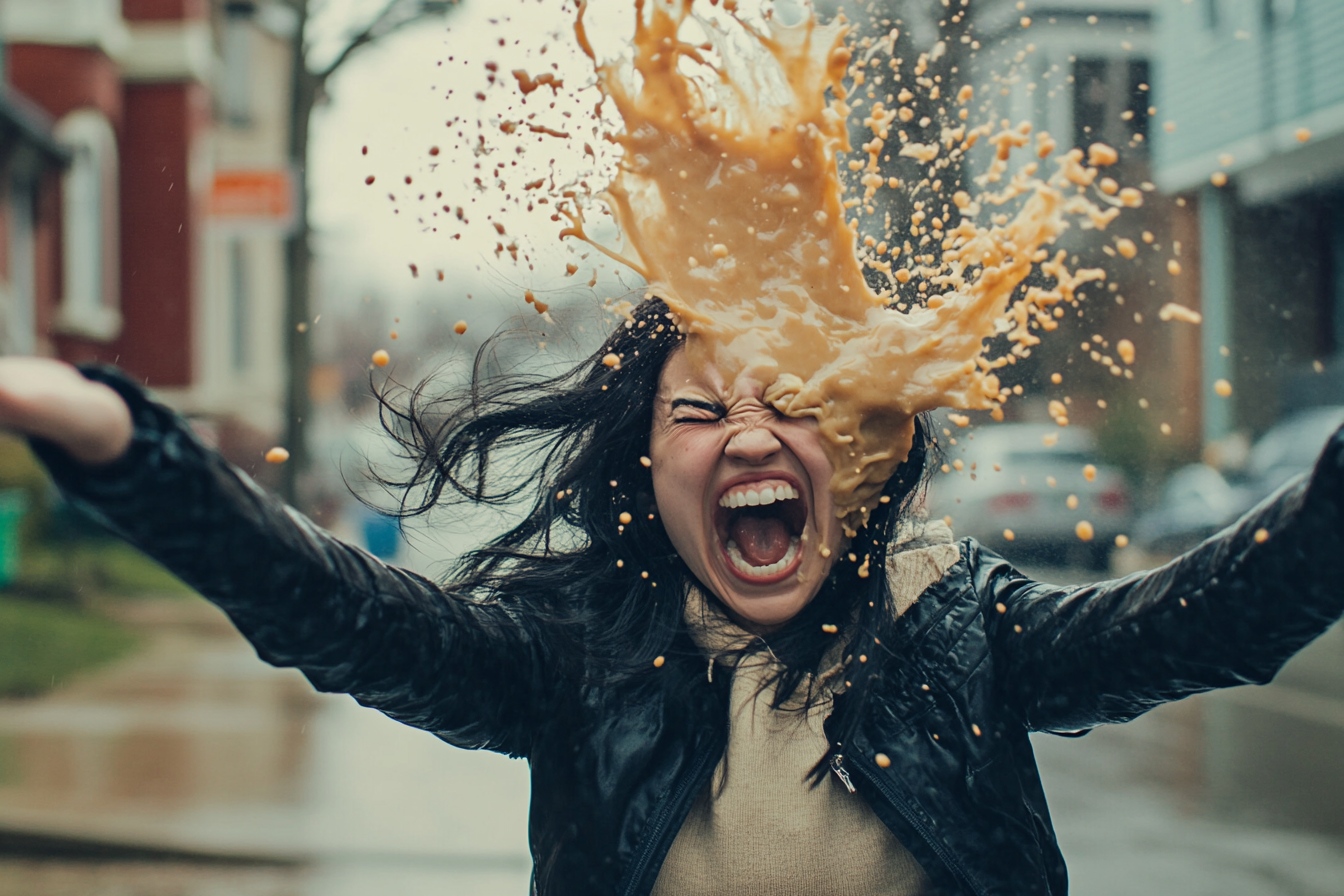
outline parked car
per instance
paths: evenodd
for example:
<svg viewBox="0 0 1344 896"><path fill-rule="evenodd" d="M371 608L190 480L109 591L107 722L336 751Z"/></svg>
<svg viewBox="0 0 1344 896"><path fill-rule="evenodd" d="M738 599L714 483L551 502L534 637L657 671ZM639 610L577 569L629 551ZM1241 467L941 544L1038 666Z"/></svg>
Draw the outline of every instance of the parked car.
<svg viewBox="0 0 1344 896"><path fill-rule="evenodd" d="M1216 468L1197 462L1178 469L1168 479L1159 505L1140 516L1134 527L1133 540L1136 546L1153 553L1174 555L1197 543L1220 529L1250 503L1245 489L1228 481Z"/></svg>
<svg viewBox="0 0 1344 896"><path fill-rule="evenodd" d="M1329 437L1344 421L1344 406L1326 406L1301 411L1286 418L1267 431L1252 447L1244 470L1226 475L1207 465L1195 464L1177 470L1168 481L1160 504L1141 516L1135 526L1134 543L1150 552L1174 555L1188 549L1226 526L1295 476L1309 471Z"/></svg>
<svg viewBox="0 0 1344 896"><path fill-rule="evenodd" d="M996 424L973 429L955 429L940 440L949 471L935 474L928 501L930 516L952 516L954 529L1015 558L1046 564L1082 563L1105 569L1117 535L1127 533L1132 520L1128 493L1123 476L1117 469L1096 462L1096 443L1093 434L1082 427L1026 424ZM1092 540L1079 539L1078 523L1091 523Z"/></svg>

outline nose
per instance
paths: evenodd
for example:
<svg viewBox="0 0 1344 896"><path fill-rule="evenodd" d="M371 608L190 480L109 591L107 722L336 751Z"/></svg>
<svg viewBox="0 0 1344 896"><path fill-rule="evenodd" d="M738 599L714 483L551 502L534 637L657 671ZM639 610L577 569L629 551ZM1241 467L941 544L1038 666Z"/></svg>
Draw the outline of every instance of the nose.
<svg viewBox="0 0 1344 896"><path fill-rule="evenodd" d="M732 435L725 448L725 455L752 465L760 465L770 460L783 446L775 434L766 426L754 424L745 425Z"/></svg>

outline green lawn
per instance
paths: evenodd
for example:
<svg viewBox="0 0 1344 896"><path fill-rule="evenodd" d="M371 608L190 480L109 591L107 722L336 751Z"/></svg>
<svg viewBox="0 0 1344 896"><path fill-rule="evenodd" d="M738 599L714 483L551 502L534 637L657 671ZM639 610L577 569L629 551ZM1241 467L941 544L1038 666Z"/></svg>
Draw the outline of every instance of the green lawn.
<svg viewBox="0 0 1344 896"><path fill-rule="evenodd" d="M19 576L13 586L16 592L29 594L36 598L59 599L62 592L72 599L85 591L113 597L188 596L194 592L159 564L125 543L109 539L97 540L79 540L65 543L39 542L24 546Z"/></svg>
<svg viewBox="0 0 1344 896"><path fill-rule="evenodd" d="M138 639L133 633L110 621L86 612L0 596L0 696L10 697L35 695L63 682L76 673L109 662L126 654L136 646Z"/></svg>

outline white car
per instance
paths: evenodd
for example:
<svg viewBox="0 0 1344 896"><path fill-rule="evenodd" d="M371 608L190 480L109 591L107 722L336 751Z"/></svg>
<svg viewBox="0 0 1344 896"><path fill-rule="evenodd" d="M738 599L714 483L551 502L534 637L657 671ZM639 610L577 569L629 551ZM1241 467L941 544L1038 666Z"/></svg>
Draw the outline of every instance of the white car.
<svg viewBox="0 0 1344 896"><path fill-rule="evenodd" d="M1081 427L1006 423L951 430L950 438L938 431L945 472L935 472L927 503L931 517L951 516L956 533L968 535L1016 560L1045 565L1083 564L1105 569L1117 536L1127 534L1132 519L1130 501L1124 478L1117 469L1098 463L1093 433Z"/></svg>

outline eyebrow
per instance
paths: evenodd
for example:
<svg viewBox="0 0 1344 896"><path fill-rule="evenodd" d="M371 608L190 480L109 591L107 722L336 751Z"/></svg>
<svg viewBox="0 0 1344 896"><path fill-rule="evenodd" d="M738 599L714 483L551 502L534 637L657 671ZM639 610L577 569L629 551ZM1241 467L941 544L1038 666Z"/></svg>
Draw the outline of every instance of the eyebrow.
<svg viewBox="0 0 1344 896"><path fill-rule="evenodd" d="M670 410L674 411L683 406L692 407L722 416L727 410L721 405L709 402L686 398L679 398L672 401Z"/></svg>

